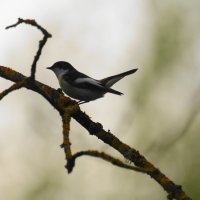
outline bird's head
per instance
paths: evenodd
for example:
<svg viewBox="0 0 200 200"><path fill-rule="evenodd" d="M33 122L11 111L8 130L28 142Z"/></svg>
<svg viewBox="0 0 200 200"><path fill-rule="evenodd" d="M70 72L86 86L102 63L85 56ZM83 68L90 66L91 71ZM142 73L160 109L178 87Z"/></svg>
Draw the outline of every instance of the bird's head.
<svg viewBox="0 0 200 200"><path fill-rule="evenodd" d="M55 63L50 67L47 67L47 69L49 69L53 71L56 75L57 76L59 77L60 75L70 73L68 72L76 71L76 70L70 63L63 61L59 61Z"/></svg>

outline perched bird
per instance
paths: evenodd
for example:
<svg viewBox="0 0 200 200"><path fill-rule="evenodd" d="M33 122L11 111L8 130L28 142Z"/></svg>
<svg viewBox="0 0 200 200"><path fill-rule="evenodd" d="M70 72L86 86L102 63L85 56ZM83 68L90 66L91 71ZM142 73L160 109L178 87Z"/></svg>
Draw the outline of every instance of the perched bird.
<svg viewBox="0 0 200 200"><path fill-rule="evenodd" d="M124 77L131 74L136 72L137 70L138 69L133 69L116 75L112 76L99 80L94 79L76 70L70 63L64 61L55 62L52 66L47 68L53 71L57 77L62 90L69 96L75 99L79 100L78 103L81 104L103 97L106 93L112 93L118 95L122 95L124 94L120 92L113 89L111 89L111 86Z"/></svg>

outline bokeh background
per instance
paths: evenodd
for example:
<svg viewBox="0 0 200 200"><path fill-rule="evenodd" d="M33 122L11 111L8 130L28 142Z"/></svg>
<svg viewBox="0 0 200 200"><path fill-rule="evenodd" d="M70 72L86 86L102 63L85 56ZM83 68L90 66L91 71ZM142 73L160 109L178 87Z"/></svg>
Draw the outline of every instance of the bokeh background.
<svg viewBox="0 0 200 200"><path fill-rule="evenodd" d="M116 84L114 88L124 93L122 97L109 94L102 99L81 106L82 110L91 116L92 120L101 122L106 130L110 130L124 142L137 149L174 181L182 185L184 190L194 199L198 199L200 195L200 153L199 141L200 117L199 113L200 99L200 35L200 0L171 0L167 1L153 0L146 1L132 0L60 0L56 1L38 0L31 1L21 0L9 0L1 2L0 27L0 65L8 66L28 76L31 64L42 35L39 31L29 25L22 25L6 31L5 27L16 22L18 17L35 19L54 36L47 43L38 64L36 78L40 81L58 89L58 83L53 73L45 69L58 60L67 60L79 70L98 79L134 68L139 68L138 72ZM148 176L115 167L99 159L88 157L83 157L79 159L72 174L68 175L64 167L65 163L63 150L58 146L62 143L61 122L59 114L39 95L25 89L21 89L9 95L0 102L0 199L11 200L41 200L54 199L65 200L83 199L92 200L133 199L137 200L150 199L158 200L166 199L166 194L160 186ZM94 137L90 136L79 124L72 120L70 137L72 142L73 153L80 150L95 149L106 152L125 160L118 153ZM0 92L9 87L12 83L0 77Z"/></svg>

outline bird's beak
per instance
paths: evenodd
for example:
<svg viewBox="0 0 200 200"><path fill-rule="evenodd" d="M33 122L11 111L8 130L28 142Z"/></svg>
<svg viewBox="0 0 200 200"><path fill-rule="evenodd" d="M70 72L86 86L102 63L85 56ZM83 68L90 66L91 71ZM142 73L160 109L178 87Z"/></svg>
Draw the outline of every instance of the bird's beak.
<svg viewBox="0 0 200 200"><path fill-rule="evenodd" d="M47 67L46 69L52 70L52 67Z"/></svg>

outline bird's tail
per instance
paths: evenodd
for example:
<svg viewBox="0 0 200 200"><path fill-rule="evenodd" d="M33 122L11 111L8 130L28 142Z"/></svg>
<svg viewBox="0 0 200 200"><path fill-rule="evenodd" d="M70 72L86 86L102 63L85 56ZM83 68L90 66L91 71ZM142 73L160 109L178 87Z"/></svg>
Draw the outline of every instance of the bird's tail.
<svg viewBox="0 0 200 200"><path fill-rule="evenodd" d="M134 73L139 69L133 69L128 71L127 71L116 75L105 78L101 80L100 80L102 84L103 84L107 87L109 88L121 79L126 76ZM119 95L123 94L121 93L122 94L117 94ZM113 93L115 92L110 92Z"/></svg>
<svg viewBox="0 0 200 200"><path fill-rule="evenodd" d="M110 88L107 88L107 92L112 93L118 95L122 95L124 94L120 92Z"/></svg>

